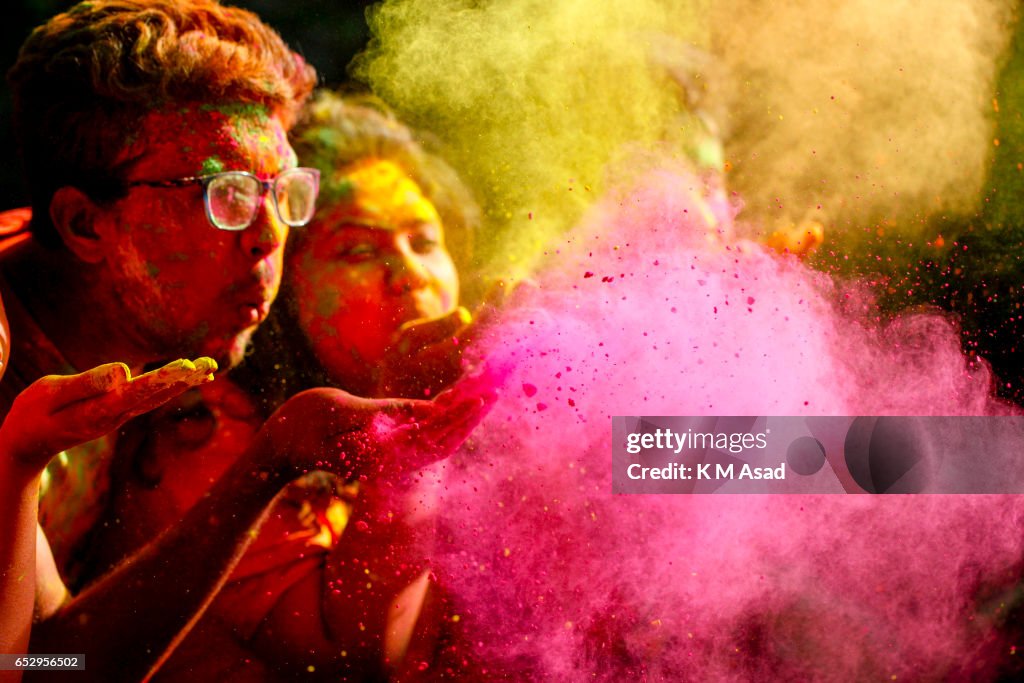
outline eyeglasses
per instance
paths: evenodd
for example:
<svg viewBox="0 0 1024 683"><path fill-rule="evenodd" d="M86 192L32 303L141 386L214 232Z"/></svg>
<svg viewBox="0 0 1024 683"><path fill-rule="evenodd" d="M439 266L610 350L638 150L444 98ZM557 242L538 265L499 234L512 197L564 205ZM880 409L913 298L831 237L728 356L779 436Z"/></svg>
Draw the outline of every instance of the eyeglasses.
<svg viewBox="0 0 1024 683"><path fill-rule="evenodd" d="M138 186L161 187L184 187L200 183L203 187L205 210L210 223L221 230L238 231L246 229L254 220L266 193L272 191L273 204L278 218L291 227L305 226L312 218L319 189L320 172L316 169L300 167L284 171L271 180L263 180L251 173L242 171L230 171L194 177L163 181L135 181L124 184L128 188Z"/></svg>

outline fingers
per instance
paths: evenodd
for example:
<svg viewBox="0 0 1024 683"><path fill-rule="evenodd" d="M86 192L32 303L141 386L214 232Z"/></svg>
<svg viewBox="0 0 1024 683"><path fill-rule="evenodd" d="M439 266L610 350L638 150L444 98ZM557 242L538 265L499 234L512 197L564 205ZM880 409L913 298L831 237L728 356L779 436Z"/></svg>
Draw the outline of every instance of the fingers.
<svg viewBox="0 0 1024 683"><path fill-rule="evenodd" d="M336 435L360 432L369 426L376 415L383 411L399 414L403 411L402 401L392 401L361 398L336 389L322 387L307 390L293 396L266 421L261 432L268 441L270 452L281 455L286 462L302 471L316 466L315 462L331 451Z"/></svg>
<svg viewBox="0 0 1024 683"><path fill-rule="evenodd" d="M63 436L60 450L96 438L117 428L130 419L156 408L193 387L212 380L216 364L211 358L200 358L195 361L181 360L175 361L156 370L126 381L116 381L106 392L67 403L51 414L51 419L58 425Z"/></svg>
<svg viewBox="0 0 1024 683"><path fill-rule="evenodd" d="M369 399L357 397L338 390L319 388L300 393L287 402L265 425L272 450L300 471L316 468L325 468L347 477L357 473L386 477L419 468L449 455L463 442L495 402L498 383L492 375L479 373L459 382L456 387L434 401L407 399Z"/></svg>
<svg viewBox="0 0 1024 683"><path fill-rule="evenodd" d="M474 397L465 399L442 410L435 405L433 414L429 418L393 427L391 447L401 456L397 463L402 471L417 470L449 456L464 442L489 411L494 402L481 397Z"/></svg>
<svg viewBox="0 0 1024 683"><path fill-rule="evenodd" d="M449 314L429 320L413 320L402 325L399 329L394 346L399 354L405 355L427 346L443 341L448 341L470 322L471 316L468 310L460 306Z"/></svg>
<svg viewBox="0 0 1024 683"><path fill-rule="evenodd" d="M476 309L467 325L456 333L460 344L465 346L473 343L483 331L496 322L500 311L522 305L537 286L531 281L527 280L514 281L498 280L491 285L485 294L481 303Z"/></svg>
<svg viewBox="0 0 1024 683"><path fill-rule="evenodd" d="M212 373L217 367L215 361L209 358L199 358L194 362L184 359L178 360L132 379L128 367L122 363L112 363L103 365L81 374L67 377L51 376L43 379L48 381L48 389L54 397L54 405L49 409L53 414L74 408L75 404L92 399L107 398L105 402L113 406L123 404L126 410L138 403L144 403L148 397L170 386L184 383L184 389L212 380Z"/></svg>
<svg viewBox="0 0 1024 683"><path fill-rule="evenodd" d="M428 401L393 399L361 400L362 425L354 429L351 420L346 430L333 433L328 439L329 451L341 451L347 455L339 462L376 476L389 476L418 469L450 455L466 438L485 415L493 404L493 393L475 391L462 394L444 404ZM353 472L341 472L346 476L351 476Z"/></svg>
<svg viewBox="0 0 1024 683"><path fill-rule="evenodd" d="M367 400L369 407L396 420L416 423L416 429L427 427L435 427L439 430L448 422L462 415L464 410L469 414L474 410L483 409L482 417L497 400L498 391L510 372L510 368L500 368L492 364L487 365L470 375L466 375L431 401L408 399L383 399Z"/></svg>
<svg viewBox="0 0 1024 683"><path fill-rule="evenodd" d="M501 383L495 374L487 371L482 371L471 376L465 377L432 401L413 401L393 402L392 410L399 408L408 420L405 424L394 425L392 436L396 445L401 444L405 466L417 469L449 455L460 446L495 404Z"/></svg>
<svg viewBox="0 0 1024 683"><path fill-rule="evenodd" d="M398 421L421 420L428 419L434 415L438 409L433 402L425 400L387 398L385 399L366 399L373 402L369 407L377 413L384 414Z"/></svg>
<svg viewBox="0 0 1024 683"><path fill-rule="evenodd" d="M478 310L476 320L462 306L446 316L432 320L408 323L403 327L399 341L391 347L380 370L376 394L381 395L411 397L429 397L456 380L476 358L463 355L493 320L498 309L486 306Z"/></svg>
<svg viewBox="0 0 1024 683"><path fill-rule="evenodd" d="M121 422L131 417L150 411L191 388L213 380L213 373L217 368L216 362L209 358L202 357L193 362L186 359L177 360L158 369L141 375L118 387L97 406Z"/></svg>
<svg viewBox="0 0 1024 683"><path fill-rule="evenodd" d="M145 387L167 386L182 381L200 383L207 380L209 376L218 369L217 363L211 358L205 357L200 357L193 362L187 359L180 359L132 379L129 386L140 391Z"/></svg>
<svg viewBox="0 0 1024 683"><path fill-rule="evenodd" d="M495 401L486 397L478 397L465 400L451 407L445 414L445 419L436 430L427 431L426 437L431 439L439 452L448 455L461 445L470 434L480 423L494 405Z"/></svg>
<svg viewBox="0 0 1024 683"><path fill-rule="evenodd" d="M45 376L19 394L3 424L3 437L13 457L34 470L42 467L56 453L107 434L132 417L151 410L192 387L212 380L216 364L212 359L201 358L194 361L180 360L131 380L129 369L122 363L106 364L75 376Z"/></svg>
<svg viewBox="0 0 1024 683"><path fill-rule="evenodd" d="M476 341L482 332L494 323L500 310L498 306L486 302L477 308L472 316L467 315L465 324L448 338L454 345L463 349Z"/></svg>
<svg viewBox="0 0 1024 683"><path fill-rule="evenodd" d="M46 382L48 393L53 397L54 403L49 410L56 412L73 403L104 394L119 385L128 382L130 378L130 372L126 364L120 363L108 363L77 375L67 376L50 376L42 378L40 382Z"/></svg>
<svg viewBox="0 0 1024 683"><path fill-rule="evenodd" d="M504 384L513 369L510 364L502 365L495 362L487 362L471 374L465 375L434 399L433 404L442 409L447 409L464 402L478 399L483 400L487 403L492 403L496 400L498 391Z"/></svg>
<svg viewBox="0 0 1024 683"><path fill-rule="evenodd" d="M135 417L151 411L161 406L199 384L212 380L212 378L206 378L197 382L182 380L159 388L149 387L144 391L137 392L130 398L126 399L124 394L120 396L112 395L99 400L107 404L97 406L96 411L104 414L110 424L108 431L114 429Z"/></svg>

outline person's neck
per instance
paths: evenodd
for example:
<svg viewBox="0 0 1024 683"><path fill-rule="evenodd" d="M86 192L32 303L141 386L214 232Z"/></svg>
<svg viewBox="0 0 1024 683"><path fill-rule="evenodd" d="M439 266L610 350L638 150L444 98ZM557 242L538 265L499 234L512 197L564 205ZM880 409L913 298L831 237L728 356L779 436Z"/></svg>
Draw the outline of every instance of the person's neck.
<svg viewBox="0 0 1024 683"><path fill-rule="evenodd" d="M70 364L80 372L105 363L124 362L134 374L141 372L145 364L157 360L146 354L144 345L107 290L99 286L96 267L85 264L63 249L49 249L33 244L14 261L3 266L9 283L23 306L50 341Z"/></svg>

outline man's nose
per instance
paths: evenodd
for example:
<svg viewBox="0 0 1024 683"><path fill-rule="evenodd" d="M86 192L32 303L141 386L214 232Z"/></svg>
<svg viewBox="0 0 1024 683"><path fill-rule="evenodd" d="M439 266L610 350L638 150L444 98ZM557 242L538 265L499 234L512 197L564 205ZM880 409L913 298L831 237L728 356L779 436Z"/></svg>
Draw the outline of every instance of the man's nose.
<svg viewBox="0 0 1024 683"><path fill-rule="evenodd" d="M254 258L261 259L272 254L283 246L289 234L289 226L279 219L272 199L268 194L263 199L251 224L241 232L241 246L246 253Z"/></svg>

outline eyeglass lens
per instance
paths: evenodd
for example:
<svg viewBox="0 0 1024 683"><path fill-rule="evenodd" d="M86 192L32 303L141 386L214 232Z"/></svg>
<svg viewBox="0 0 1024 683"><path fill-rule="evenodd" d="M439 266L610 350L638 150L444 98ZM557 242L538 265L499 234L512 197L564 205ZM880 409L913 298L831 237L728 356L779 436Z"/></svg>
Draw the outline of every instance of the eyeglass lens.
<svg viewBox="0 0 1024 683"><path fill-rule="evenodd" d="M283 174L276 180L274 190L281 219L290 226L298 226L306 224L313 217L317 192L317 183L310 173L298 169Z"/></svg>
<svg viewBox="0 0 1024 683"><path fill-rule="evenodd" d="M228 230L242 230L250 225L259 209L262 197L262 183L255 177L243 174L225 173L212 179L207 186L207 196L210 218L218 228ZM274 182L273 189L279 219L293 227L306 224L313 216L318 183L313 175L299 168L282 174Z"/></svg>
<svg viewBox="0 0 1024 683"><path fill-rule="evenodd" d="M219 229L238 230L247 227L253 219L258 208L261 192L260 182L255 178L239 174L225 174L211 180L207 188L208 205L211 219Z"/></svg>

